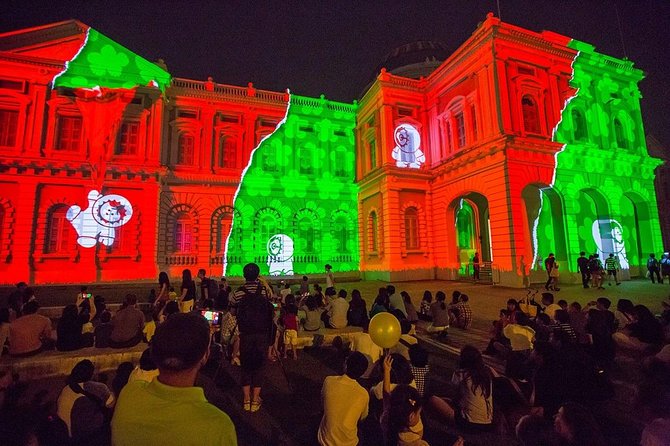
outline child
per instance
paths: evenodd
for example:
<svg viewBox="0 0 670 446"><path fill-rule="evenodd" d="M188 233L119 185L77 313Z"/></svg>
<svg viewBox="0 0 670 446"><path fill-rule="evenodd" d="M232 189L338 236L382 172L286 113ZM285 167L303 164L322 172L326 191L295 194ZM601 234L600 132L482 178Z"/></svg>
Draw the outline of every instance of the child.
<svg viewBox="0 0 670 446"><path fill-rule="evenodd" d="M178 297L174 287L171 286L169 290L168 297L169 300L172 301L176 301Z"/></svg>
<svg viewBox="0 0 670 446"><path fill-rule="evenodd" d="M383 361L383 389L384 393L383 402L383 412L381 418L383 429L387 440L385 444L410 445L428 445L423 439L423 424L421 418L422 405L419 393L416 389L407 385L398 385L391 392L391 373L393 358L388 354Z"/></svg>
<svg viewBox="0 0 670 446"><path fill-rule="evenodd" d="M297 361L297 344L298 332L297 334L298 326L297 308L294 304L290 304L285 307L285 311L282 318L282 324L284 327L284 353L283 357L287 359L287 350L291 348L293 355L293 359Z"/></svg>
<svg viewBox="0 0 670 446"><path fill-rule="evenodd" d="M409 347L410 366L416 385L418 391L422 398L426 393L426 388L427 376L430 370L428 359L428 354L426 350L418 344L414 344Z"/></svg>
<svg viewBox="0 0 670 446"><path fill-rule="evenodd" d="M432 320L431 316L430 307L432 303L433 298L432 294L428 289L424 293L422 300L420 304L419 314L418 316L420 320L426 321L430 321Z"/></svg>
<svg viewBox="0 0 670 446"><path fill-rule="evenodd" d="M239 340L239 330L236 318L229 310L227 302L222 308L220 340L224 349L227 349L232 346L231 359L231 364L239 366L240 365Z"/></svg>

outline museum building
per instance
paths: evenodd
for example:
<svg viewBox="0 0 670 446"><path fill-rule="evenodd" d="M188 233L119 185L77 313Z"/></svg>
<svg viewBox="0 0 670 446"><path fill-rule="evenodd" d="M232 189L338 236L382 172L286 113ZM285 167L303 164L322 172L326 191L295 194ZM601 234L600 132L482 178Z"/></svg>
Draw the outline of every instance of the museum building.
<svg viewBox="0 0 670 446"><path fill-rule="evenodd" d="M325 262L340 272L360 272L362 278L387 280L456 279L471 276L474 253L480 258L482 280L517 287L543 279L542 261L551 251L561 266L561 280L574 281L578 252L616 254L627 277L641 275L649 252L663 253L654 181L659 160L648 155L640 110L639 84L644 74L630 62L597 53L593 46L547 31L538 33L507 24L490 15L454 53L437 42L416 42L396 49L387 57L359 101L349 104L279 92L173 77L162 61L152 63L76 20L0 34L0 270L4 282L67 283L155 280L160 270L179 277L183 269L204 269L212 276L240 276L243 263L257 261L266 275L298 275L322 272Z"/></svg>

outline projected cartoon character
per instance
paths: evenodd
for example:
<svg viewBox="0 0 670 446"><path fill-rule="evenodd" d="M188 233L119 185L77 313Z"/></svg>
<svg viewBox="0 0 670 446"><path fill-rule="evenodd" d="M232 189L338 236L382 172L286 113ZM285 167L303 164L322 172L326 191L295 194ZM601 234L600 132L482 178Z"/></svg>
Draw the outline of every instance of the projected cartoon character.
<svg viewBox="0 0 670 446"><path fill-rule="evenodd" d="M71 205L66 214L67 220L71 223L78 235L77 243L81 246L87 248L93 247L99 242L106 246L113 245L117 229L127 223L133 215L133 209L131 204L125 197L113 194L103 195L96 190L91 190L88 194L88 208L83 210L77 205Z"/></svg>
<svg viewBox="0 0 670 446"><path fill-rule="evenodd" d="M267 244L269 275L273 276L284 275L294 275L293 264L294 242L290 237L284 234L276 234L270 238Z"/></svg>
<svg viewBox="0 0 670 446"><path fill-rule="evenodd" d="M611 252L617 257L622 270L629 269L629 263L627 259L623 235L623 227L617 220L611 219L597 219L592 226L592 234L600 255L602 259L607 258Z"/></svg>
<svg viewBox="0 0 670 446"><path fill-rule="evenodd" d="M398 167L408 168L420 168L425 161L425 155L420 149L420 135L416 128L409 124L402 124L395 128L394 137L396 145L392 152L392 158L395 160Z"/></svg>

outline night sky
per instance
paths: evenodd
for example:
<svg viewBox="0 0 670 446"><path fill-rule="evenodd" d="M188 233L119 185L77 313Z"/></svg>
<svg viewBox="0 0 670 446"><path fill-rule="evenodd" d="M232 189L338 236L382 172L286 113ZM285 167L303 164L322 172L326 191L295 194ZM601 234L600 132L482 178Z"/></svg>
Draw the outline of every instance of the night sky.
<svg viewBox="0 0 670 446"><path fill-rule="evenodd" d="M438 40L454 50L467 39L490 10L497 14L496 0L388 1L368 1L364 0L247 2L215 1L95 1L1 0L0 5L0 32L76 18L151 61L163 57L174 76L202 80L211 75L216 82L241 85L253 82L257 88L280 91L288 87L295 93L311 96L325 94L327 98L349 102L357 98L374 75L373 70L393 48L419 39ZM670 124L666 108L670 103L670 2L666 0L579 0L500 0L502 20L535 31L546 29L593 44L599 52L618 57L624 57L614 4L618 5L626 53L647 76L640 86L643 95L642 106L646 131L670 148Z"/></svg>

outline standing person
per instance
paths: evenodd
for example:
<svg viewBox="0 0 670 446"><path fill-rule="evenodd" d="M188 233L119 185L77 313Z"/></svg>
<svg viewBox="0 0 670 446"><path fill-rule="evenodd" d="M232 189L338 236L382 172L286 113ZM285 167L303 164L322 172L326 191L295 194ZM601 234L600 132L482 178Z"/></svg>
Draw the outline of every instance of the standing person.
<svg viewBox="0 0 670 446"><path fill-rule="evenodd" d="M589 286L590 274L588 265L590 260L585 257L585 252L583 251L579 253L580 257L577 260L578 271L581 273L582 281L583 288L587 289Z"/></svg>
<svg viewBox="0 0 670 446"><path fill-rule="evenodd" d="M662 255L662 257L660 263L661 273L662 275L661 280L663 282L667 276L670 284L670 253L666 252Z"/></svg>
<svg viewBox="0 0 670 446"><path fill-rule="evenodd" d="M285 310L282 316L282 324L284 328L284 350L283 357L287 359L289 347L291 350L293 355L293 359L297 361L298 324L299 325L297 313L298 309L295 303L290 303L285 306Z"/></svg>
<svg viewBox="0 0 670 446"><path fill-rule="evenodd" d="M334 276L332 271L332 267L329 263L325 265L326 275L326 288L334 288L335 286Z"/></svg>
<svg viewBox="0 0 670 446"><path fill-rule="evenodd" d="M659 262L655 257L655 253L650 253L647 262L647 267L650 279L651 279L652 283L656 283L654 276L655 275L659 283L663 283L660 276L659 269Z"/></svg>
<svg viewBox="0 0 670 446"><path fill-rule="evenodd" d="M475 252L472 260L473 264L473 279L477 282L480 278L480 260L478 252Z"/></svg>
<svg viewBox="0 0 670 446"><path fill-rule="evenodd" d="M180 301L180 312L189 312L193 310L196 296L196 292L195 283L192 278L192 275L190 269L184 269L182 273L181 295L179 299Z"/></svg>
<svg viewBox="0 0 670 446"><path fill-rule="evenodd" d="M170 281L168 276L166 272L160 272L158 278L159 290L157 294L156 299L153 303L155 307L159 308L159 312L165 304L169 298L170 285Z"/></svg>
<svg viewBox="0 0 670 446"><path fill-rule="evenodd" d="M115 401L114 395L105 384L92 381L94 373L94 364L87 359L79 362L75 365L66 381L66 385L61 392L57 401L57 414L67 427L69 436L75 444L104 444L104 440L109 434L109 415Z"/></svg>
<svg viewBox="0 0 670 446"><path fill-rule="evenodd" d="M358 423L367 417L369 405L369 394L357 381L365 372L368 366L367 360L362 353L355 351L350 353L346 360L343 375L326 377L322 386L323 416L319 428L317 438L320 445L325 446L354 446L359 444L357 427Z"/></svg>
<svg viewBox="0 0 670 446"><path fill-rule="evenodd" d="M201 291L201 302L203 308L213 308L215 300L218 296L219 292L219 287L215 279L209 278L206 277L206 269L199 269L198 273L198 277L201 281L200 287Z"/></svg>
<svg viewBox="0 0 670 446"><path fill-rule="evenodd" d="M116 446L157 445L204 446L237 445L237 438L234 426L228 415L206 400L203 389L194 385L200 369L209 360L210 330L208 322L198 314L175 314L158 327L152 341L151 356L159 371L158 376L150 382L139 380L129 382L121 392L112 421L112 444Z"/></svg>
<svg viewBox="0 0 670 446"><path fill-rule="evenodd" d="M145 317L141 310L136 308L137 298L134 294L126 294L125 307L117 312L111 321L112 329L109 341L109 346L115 348L126 348L134 346L140 343L143 338L143 331L145 323Z"/></svg>
<svg viewBox="0 0 670 446"><path fill-rule="evenodd" d="M611 277L614 277L615 282L617 286L621 284L620 283L617 276L617 272L619 268L618 259L611 252L608 257L605 261L605 268L607 272L608 282L608 286L611 286Z"/></svg>
<svg viewBox="0 0 670 446"><path fill-rule="evenodd" d="M602 285L604 280L603 273L603 266L597 254L594 254L589 262L589 269L592 279L592 287L599 289L600 290L605 288Z"/></svg>
<svg viewBox="0 0 670 446"><path fill-rule="evenodd" d="M262 401L260 396L263 376L263 368L269 347L273 344L273 323L274 309L268 298L267 292L258 279L261 271L256 263L250 263L244 266L243 273L246 283L236 291L237 309L237 318L240 335L241 382L244 396L243 405L245 411L257 412L260 408Z"/></svg>
<svg viewBox="0 0 670 446"><path fill-rule="evenodd" d="M548 257L545 259L544 264L548 279L547 280L545 284L545 290L549 290L549 289L553 282L552 272L554 268L556 263L555 261L555 257L553 253L550 253Z"/></svg>
<svg viewBox="0 0 670 446"><path fill-rule="evenodd" d="M214 300L214 309L220 311L229 308L229 302L230 296L232 289L228 284L226 278L222 278L219 284L219 288L218 293Z"/></svg>

